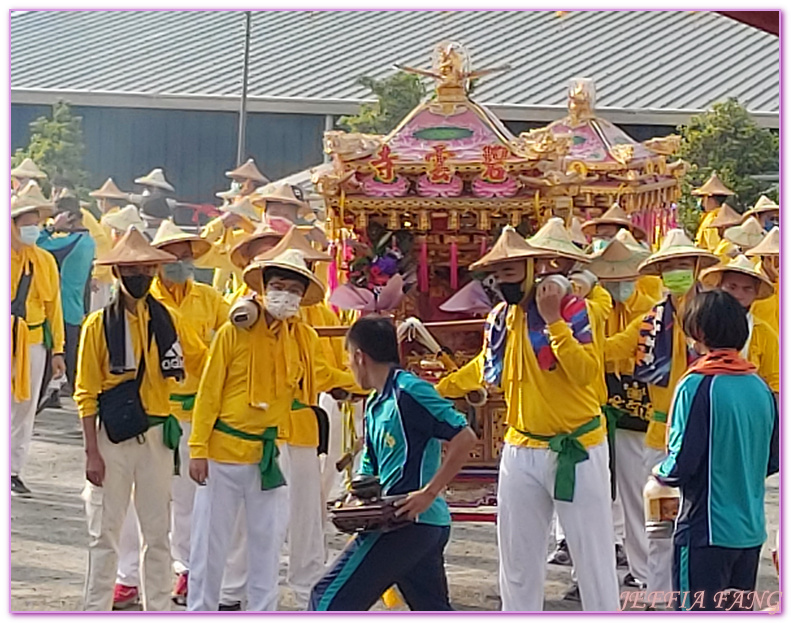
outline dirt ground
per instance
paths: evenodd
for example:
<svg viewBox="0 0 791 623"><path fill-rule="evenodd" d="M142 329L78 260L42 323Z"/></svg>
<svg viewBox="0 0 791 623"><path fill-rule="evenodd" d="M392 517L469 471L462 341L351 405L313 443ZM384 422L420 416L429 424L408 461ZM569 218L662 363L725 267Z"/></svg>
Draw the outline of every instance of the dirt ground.
<svg viewBox="0 0 791 623"><path fill-rule="evenodd" d="M34 493L31 499L11 498L11 611L71 611L80 609L87 556L87 531L80 493L84 483L84 462L79 425L75 409L70 404L61 410L46 410L38 416L28 465L22 477ZM446 553L446 565L453 606L459 610L499 610L498 581L498 559L494 524L467 523L453 525L451 540ZM562 601L562 597L570 582L570 568L549 565L545 587L545 610L580 610L580 603ZM773 544L778 524L778 478L770 478L766 503L768 522L769 542ZM765 544L759 574L758 591L778 591L778 581L772 565L769 546ZM285 557L281 561L281 610L295 610L294 598L285 584ZM340 549L347 538L330 527L328 537L332 557ZM619 578L623 578L626 570L619 570ZM375 609L385 609L381 602Z"/></svg>

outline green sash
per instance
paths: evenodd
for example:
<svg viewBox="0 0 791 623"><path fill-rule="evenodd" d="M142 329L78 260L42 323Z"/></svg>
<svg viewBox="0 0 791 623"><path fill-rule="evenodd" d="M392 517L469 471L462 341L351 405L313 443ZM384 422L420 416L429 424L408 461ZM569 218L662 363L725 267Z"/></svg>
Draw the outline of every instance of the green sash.
<svg viewBox="0 0 791 623"><path fill-rule="evenodd" d="M172 402L176 402L180 404L182 410L187 411L192 411L194 407L196 396L196 394L190 394L186 395L180 394L170 394L169 399Z"/></svg>
<svg viewBox="0 0 791 623"><path fill-rule="evenodd" d="M562 501L573 501L576 477L575 476L576 464L588 459L588 452L577 438L600 427L600 417L596 416L570 433L562 433L552 436L538 435L519 430L516 431L531 439L549 443L549 449L558 454L554 493L554 499Z"/></svg>
<svg viewBox="0 0 791 623"><path fill-rule="evenodd" d="M652 421L665 424L667 423L667 413L662 412L654 410L651 417Z"/></svg>
<svg viewBox="0 0 791 623"><path fill-rule="evenodd" d="M52 350L54 343L53 335L52 333L50 324L48 319L45 319L42 323L35 325L29 325L28 329L32 331L38 328L42 328L43 340L43 344L46 350Z"/></svg>
<svg viewBox="0 0 791 623"><path fill-rule="evenodd" d="M179 445L181 436L183 432L177 418L171 414L167 416L148 416L149 427L163 425L163 441L165 446L174 451L174 475L180 475L180 468L181 464L180 459Z"/></svg>
<svg viewBox="0 0 791 623"><path fill-rule="evenodd" d="M215 421L214 429L229 435L245 440L262 442L263 446L261 460L259 464L261 476L261 490L270 490L287 484L277 462L279 451L275 442L278 431L277 427L269 427L260 435L250 434L235 428L219 419Z"/></svg>

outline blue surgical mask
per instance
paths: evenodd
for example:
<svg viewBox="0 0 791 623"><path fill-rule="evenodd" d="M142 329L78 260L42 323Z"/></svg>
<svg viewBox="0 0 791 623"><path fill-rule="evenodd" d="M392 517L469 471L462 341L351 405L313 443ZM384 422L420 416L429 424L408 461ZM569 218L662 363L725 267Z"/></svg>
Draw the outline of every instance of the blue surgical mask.
<svg viewBox="0 0 791 623"><path fill-rule="evenodd" d="M635 290L635 283L631 281L623 281L619 282L602 282L605 288L616 302L623 303L629 299L633 294Z"/></svg>
<svg viewBox="0 0 791 623"><path fill-rule="evenodd" d="M18 228L21 242L26 245L30 246L35 245L40 235L40 227L37 225L26 225Z"/></svg>
<svg viewBox="0 0 791 623"><path fill-rule="evenodd" d="M176 262L163 265L162 269L164 277L169 281L179 284L185 283L194 276L194 266L191 260L181 260Z"/></svg>

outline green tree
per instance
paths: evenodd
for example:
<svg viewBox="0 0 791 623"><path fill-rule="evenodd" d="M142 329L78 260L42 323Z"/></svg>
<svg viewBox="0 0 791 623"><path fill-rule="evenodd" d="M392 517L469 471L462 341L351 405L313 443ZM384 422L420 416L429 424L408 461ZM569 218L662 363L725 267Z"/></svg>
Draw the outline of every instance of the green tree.
<svg viewBox="0 0 791 623"><path fill-rule="evenodd" d="M725 101L714 104L711 109L690 119L689 124L677 127L682 139L679 156L691 164L690 169L682 181L682 196L679 202L679 220L691 235L697 231L701 213L695 196L691 195L691 190L702 185L715 169L724 184L737 194L727 201L732 207L741 212L753 204L761 194L767 194L777 202L777 190L769 183L756 180L751 176L777 172L779 167L779 138L771 130L759 127L743 106L734 97Z"/></svg>
<svg viewBox="0 0 791 623"><path fill-rule="evenodd" d="M402 71L380 80L366 76L358 78L357 83L366 88L376 97L377 101L373 103L363 103L360 107L360 111L357 115L340 117L338 126L349 132L377 134L387 134L397 126L405 116L419 104L426 95L425 89L418 76Z"/></svg>
<svg viewBox="0 0 791 623"><path fill-rule="evenodd" d="M17 149L12 158L12 166L17 166L28 156L49 176L42 184L42 191L48 195L51 191L51 184L67 181L73 185L77 194L83 199L87 199L87 174L83 167L83 159L85 148L82 130L82 117L73 115L68 104L59 100L52 108L51 117L42 116L30 123L31 136L26 149Z"/></svg>

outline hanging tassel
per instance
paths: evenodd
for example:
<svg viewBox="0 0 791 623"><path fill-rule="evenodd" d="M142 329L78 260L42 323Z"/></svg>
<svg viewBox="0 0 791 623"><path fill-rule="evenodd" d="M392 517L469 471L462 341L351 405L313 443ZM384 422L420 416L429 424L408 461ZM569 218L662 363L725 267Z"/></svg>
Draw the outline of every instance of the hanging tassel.
<svg viewBox="0 0 791 623"><path fill-rule="evenodd" d="M458 289L458 245L454 236L450 246L450 288L455 291Z"/></svg>
<svg viewBox="0 0 791 623"><path fill-rule="evenodd" d="M420 251L418 271L418 292L427 292L429 288L428 281L429 283L428 258L428 248L426 239L424 236L421 246Z"/></svg>

